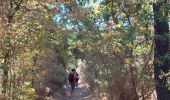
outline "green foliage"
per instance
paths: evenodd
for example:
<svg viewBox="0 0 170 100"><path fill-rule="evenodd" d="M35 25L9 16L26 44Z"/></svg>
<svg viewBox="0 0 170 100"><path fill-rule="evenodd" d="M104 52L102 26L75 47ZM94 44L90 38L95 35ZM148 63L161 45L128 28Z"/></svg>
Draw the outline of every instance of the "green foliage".
<svg viewBox="0 0 170 100"><path fill-rule="evenodd" d="M3 69L4 68L4 64L2 63L0 63L0 69Z"/></svg>
<svg viewBox="0 0 170 100"><path fill-rule="evenodd" d="M120 96L119 91L117 91L122 89L117 86L118 85L123 88L122 92L124 96L130 95L132 87L136 89L139 94L143 88L146 89L144 95L150 92L154 87L148 85L145 79L152 80L153 69L151 67L153 58L151 54L152 50L153 34L153 12L151 3L147 0L141 0L141 3L129 3L122 0L117 1L109 0L101 0L103 1L95 0L91 1L87 0L79 0L65 4L62 0L57 2L49 1L30 0L22 2L22 6L15 12L14 8L12 9L15 13L9 26L7 21L9 17L0 18L1 25L0 26L5 28L0 29L2 33L0 40L0 69L4 69L4 64L2 63L5 59L9 60L9 71L11 71L8 83L9 85L10 80L14 81L12 86L17 85L15 87L9 87L17 91L13 94L16 99L30 100L35 98L35 95L45 88L50 81L54 79L58 86L63 86L66 80L66 67L71 68L65 64L76 66L76 60L81 59L85 60L89 66L85 69L89 71L92 76L89 84L98 85L100 89L104 92ZM35 72L40 72L41 79L42 86L35 88L32 84L32 80L36 79ZM10 12L8 2L0 8L5 12ZM155 36L155 39L163 40L167 40L167 35L165 36ZM57 23L55 17L59 15L63 21ZM167 21L166 17L161 17L159 21ZM165 5L163 9L169 10L169 6ZM67 6L70 11L63 11ZM85 7L92 2L94 3L89 7ZM16 80L19 80L20 84L16 85ZM5 58L5 54L10 54L9 57ZM53 59L55 63L49 61L49 59ZM8 15L8 14L4 12L3 16ZM59 6L63 4L64 9ZM40 68L49 69L45 71ZM71 24L67 25L69 20ZM133 81L136 82L134 87ZM21 75L26 74L24 77ZM116 80L117 78L121 80ZM132 79L131 77L136 77Z"/></svg>
<svg viewBox="0 0 170 100"><path fill-rule="evenodd" d="M22 85L22 89L20 88L16 89L15 92L16 90L15 97L16 95L15 99L18 100L24 100L22 99L27 100L31 100L35 99L35 94L36 96L35 90L32 86L32 84L29 80L28 82L24 82ZM18 94L17 95L17 93L18 93ZM22 94L22 95L21 96L21 94Z"/></svg>

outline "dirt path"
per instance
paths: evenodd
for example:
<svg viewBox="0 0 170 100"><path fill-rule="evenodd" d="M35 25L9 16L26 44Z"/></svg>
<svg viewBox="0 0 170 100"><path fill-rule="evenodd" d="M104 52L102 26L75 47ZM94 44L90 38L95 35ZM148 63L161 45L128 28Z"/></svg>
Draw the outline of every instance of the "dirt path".
<svg viewBox="0 0 170 100"><path fill-rule="evenodd" d="M65 86L64 96L63 94L63 96L59 95L57 95L57 93L54 94L52 98L51 96L49 99L46 100L102 100L98 98L98 99L93 95L92 94L91 92L90 94L90 90L88 86L88 85L81 81L83 75L82 71L77 72L79 73L80 77L80 79L78 85L75 89L75 91L74 96L71 96L70 90L71 92L71 88L68 82Z"/></svg>
<svg viewBox="0 0 170 100"><path fill-rule="evenodd" d="M71 96L70 91L71 88L69 84L68 84L65 86L66 90L65 88L66 94L64 96L60 97L56 94L54 94L54 96L49 98L48 100L101 100L99 99L94 98L94 96L89 93L89 88L87 87L88 86L82 83L78 83L80 84L75 88L75 91L74 96Z"/></svg>
<svg viewBox="0 0 170 100"><path fill-rule="evenodd" d="M89 94L89 90L87 86L83 84L80 84L76 87L74 95L75 96L71 96L70 92L70 88L71 88L68 84L66 89L67 95L63 100L95 100L93 99L92 99L92 95Z"/></svg>

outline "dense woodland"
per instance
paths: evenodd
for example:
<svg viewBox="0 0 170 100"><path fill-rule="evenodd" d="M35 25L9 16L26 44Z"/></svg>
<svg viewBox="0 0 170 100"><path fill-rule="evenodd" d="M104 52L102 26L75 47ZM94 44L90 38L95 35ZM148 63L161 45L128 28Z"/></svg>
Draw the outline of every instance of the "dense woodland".
<svg viewBox="0 0 170 100"><path fill-rule="evenodd" d="M98 100L170 100L170 46L169 42L170 36L170 30L168 22L170 22L170 0L0 0L0 100L45 100L49 93L46 89L48 87L52 93L58 93L59 98L55 100L63 100L61 95L65 95L64 86L67 82L68 73L73 66L81 70L82 76L81 80L89 86L90 94L100 97Z"/></svg>

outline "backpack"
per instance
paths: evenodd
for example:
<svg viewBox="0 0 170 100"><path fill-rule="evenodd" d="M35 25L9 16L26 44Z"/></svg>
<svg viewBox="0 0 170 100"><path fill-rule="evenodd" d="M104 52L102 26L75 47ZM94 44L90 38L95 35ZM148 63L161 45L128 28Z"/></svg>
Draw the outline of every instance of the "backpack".
<svg viewBox="0 0 170 100"><path fill-rule="evenodd" d="M74 81L78 82L79 78L77 77L79 76L77 72L76 75L76 80L74 80L73 75L73 73L70 73L69 78L69 82L74 82Z"/></svg>

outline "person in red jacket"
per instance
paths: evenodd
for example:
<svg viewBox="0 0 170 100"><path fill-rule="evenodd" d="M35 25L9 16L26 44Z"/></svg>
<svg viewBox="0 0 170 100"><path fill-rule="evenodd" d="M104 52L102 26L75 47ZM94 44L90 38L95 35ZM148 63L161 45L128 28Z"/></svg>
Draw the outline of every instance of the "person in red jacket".
<svg viewBox="0 0 170 100"><path fill-rule="evenodd" d="M79 76L77 72L76 73L76 69L73 68L71 73L69 75L69 80L71 87L71 96L73 96L73 92L74 94L76 84L78 84Z"/></svg>

